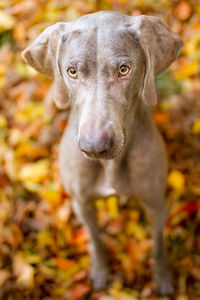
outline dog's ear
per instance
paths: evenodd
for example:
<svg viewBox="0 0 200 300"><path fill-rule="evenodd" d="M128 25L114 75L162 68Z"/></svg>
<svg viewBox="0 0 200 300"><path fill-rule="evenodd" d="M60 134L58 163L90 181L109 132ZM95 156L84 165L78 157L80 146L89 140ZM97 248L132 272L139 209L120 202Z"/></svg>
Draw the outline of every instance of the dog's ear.
<svg viewBox="0 0 200 300"><path fill-rule="evenodd" d="M39 72L44 75L54 80L53 98L57 107L63 109L67 108L69 104L69 96L66 87L60 74L59 69L57 63L62 35L69 30L68 25L70 23L65 23L59 22L54 25L50 26L43 31L33 43L22 52L22 56L23 60Z"/></svg>
<svg viewBox="0 0 200 300"><path fill-rule="evenodd" d="M142 15L137 17L132 17L132 28L134 31L134 36L139 42L144 52L146 60L144 78L143 77L142 97L144 101L151 105L155 105L157 101L156 91L155 86L154 77L169 67L172 62L177 58L183 45L183 42L178 35L169 28L161 19L157 17L147 16Z"/></svg>

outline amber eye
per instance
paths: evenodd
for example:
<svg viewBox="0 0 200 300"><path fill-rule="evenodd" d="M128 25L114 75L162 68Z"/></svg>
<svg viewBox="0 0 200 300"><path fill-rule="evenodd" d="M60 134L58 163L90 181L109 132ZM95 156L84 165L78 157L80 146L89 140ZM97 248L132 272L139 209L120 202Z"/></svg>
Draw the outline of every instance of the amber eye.
<svg viewBox="0 0 200 300"><path fill-rule="evenodd" d="M76 70L72 67L70 68L68 68L67 71L68 75L73 78L77 78L78 76L78 74Z"/></svg>
<svg viewBox="0 0 200 300"><path fill-rule="evenodd" d="M119 71L119 76L124 76L128 74L130 69L129 67L124 64L120 66Z"/></svg>

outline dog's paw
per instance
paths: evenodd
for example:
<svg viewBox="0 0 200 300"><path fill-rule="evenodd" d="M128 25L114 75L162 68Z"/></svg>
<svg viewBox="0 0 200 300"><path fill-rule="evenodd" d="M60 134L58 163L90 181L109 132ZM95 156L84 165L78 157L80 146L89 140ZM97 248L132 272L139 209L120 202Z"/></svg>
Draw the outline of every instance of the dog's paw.
<svg viewBox="0 0 200 300"><path fill-rule="evenodd" d="M92 268L90 275L90 280L91 280L93 284L93 288L98 291L99 290L104 289L106 286L107 281L108 277L108 271L106 267L104 268L100 267L102 268Z"/></svg>
<svg viewBox="0 0 200 300"><path fill-rule="evenodd" d="M161 296L169 296L173 294L173 288L170 278L164 278L161 280L159 280L158 285L158 291Z"/></svg>

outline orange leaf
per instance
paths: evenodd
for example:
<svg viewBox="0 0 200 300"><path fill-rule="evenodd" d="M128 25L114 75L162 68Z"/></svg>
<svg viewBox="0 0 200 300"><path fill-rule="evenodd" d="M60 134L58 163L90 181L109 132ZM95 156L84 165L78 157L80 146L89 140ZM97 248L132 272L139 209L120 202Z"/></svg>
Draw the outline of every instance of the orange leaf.
<svg viewBox="0 0 200 300"><path fill-rule="evenodd" d="M169 115L165 112L157 112L154 116L154 120L156 124L164 124L168 122L169 122Z"/></svg>
<svg viewBox="0 0 200 300"><path fill-rule="evenodd" d="M127 243L127 250L130 256L132 261L136 262L138 261L140 257L140 253L139 252L140 250L137 243L133 240L135 239L129 239Z"/></svg>
<svg viewBox="0 0 200 300"><path fill-rule="evenodd" d="M189 3L185 1L182 1L177 5L176 10L176 16L177 16L179 20L184 21L190 17L191 13L191 7Z"/></svg>
<svg viewBox="0 0 200 300"><path fill-rule="evenodd" d="M72 260L61 258L60 259L59 257L55 259L56 266L60 269L64 271L67 271L72 267L76 265L76 262Z"/></svg>
<svg viewBox="0 0 200 300"><path fill-rule="evenodd" d="M84 244L88 241L88 237L85 229L83 228L85 227L82 227L78 229L74 234L73 240L72 243L78 246L82 246Z"/></svg>

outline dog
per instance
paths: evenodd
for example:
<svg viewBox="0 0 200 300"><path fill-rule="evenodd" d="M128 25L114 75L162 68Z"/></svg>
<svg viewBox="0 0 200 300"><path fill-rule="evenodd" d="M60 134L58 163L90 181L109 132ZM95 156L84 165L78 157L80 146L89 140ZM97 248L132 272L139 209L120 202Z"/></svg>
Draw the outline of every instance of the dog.
<svg viewBox="0 0 200 300"><path fill-rule="evenodd" d="M160 18L144 15L133 17L109 11L102 11L86 15L72 22L60 22L46 28L32 44L22 52L23 60L41 73L53 79L52 92L56 106L61 109L71 108L67 127L60 142L59 161L62 180L67 193L71 196L73 207L89 234L92 266L91 265L91 277L95 288L100 289L105 287L108 275L108 268L103 244L101 240L92 204L95 198L114 195L138 198L144 206L151 221L153 244L153 255L155 262L154 273L160 295L172 294L173 290L166 259L163 237L163 230L165 225L166 213L164 194L167 172L167 163L164 145L161 137L153 122L149 108L156 104L157 100L154 78L168 67L178 56L183 44L182 40Z"/></svg>

